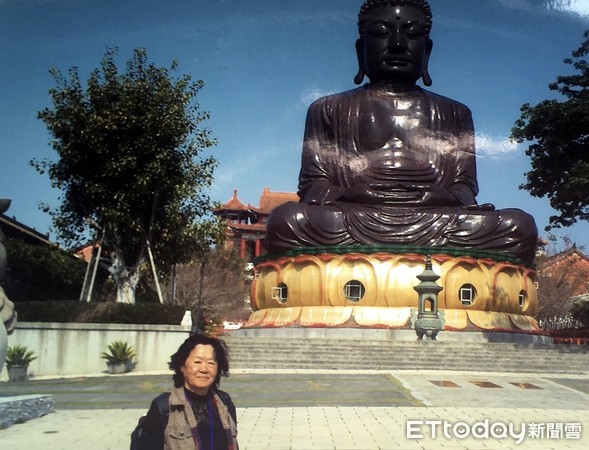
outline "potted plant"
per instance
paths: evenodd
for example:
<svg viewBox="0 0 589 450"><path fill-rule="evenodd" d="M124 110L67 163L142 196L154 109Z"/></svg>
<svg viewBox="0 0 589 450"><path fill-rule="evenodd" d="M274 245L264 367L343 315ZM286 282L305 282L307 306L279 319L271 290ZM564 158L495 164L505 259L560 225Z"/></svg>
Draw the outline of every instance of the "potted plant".
<svg viewBox="0 0 589 450"><path fill-rule="evenodd" d="M9 377L9 381L14 382L25 381L27 378L28 367L31 362L37 358L34 354L34 352L29 350L26 346L15 345L15 346L8 347L6 355L5 364L6 364Z"/></svg>
<svg viewBox="0 0 589 450"><path fill-rule="evenodd" d="M205 333L209 336L213 337L217 337L223 335L225 331L224 326L223 319L218 316L213 316L212 319L207 320L205 324Z"/></svg>
<svg viewBox="0 0 589 450"><path fill-rule="evenodd" d="M136 355L134 347L128 345L127 342L118 340L110 343L107 347L107 351L101 353L101 357L107 360L107 366L110 374L120 374L128 372L132 370L133 359Z"/></svg>

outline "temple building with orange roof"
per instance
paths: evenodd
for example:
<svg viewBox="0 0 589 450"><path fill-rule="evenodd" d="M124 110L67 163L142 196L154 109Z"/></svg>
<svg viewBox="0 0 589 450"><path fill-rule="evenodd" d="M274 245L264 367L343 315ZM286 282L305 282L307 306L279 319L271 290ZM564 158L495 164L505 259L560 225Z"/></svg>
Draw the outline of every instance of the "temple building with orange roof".
<svg viewBox="0 0 589 450"><path fill-rule="evenodd" d="M567 286L570 291L571 297L581 297L589 295L589 258L574 245L572 247L562 252L550 257L543 261L539 268L540 272L546 277L551 278L555 281L557 286Z"/></svg>
<svg viewBox="0 0 589 450"><path fill-rule="evenodd" d="M258 206L246 205L238 199L238 189L234 190L232 198L217 209L213 213L225 219L226 223L226 247L239 247L241 258L251 258L266 254L267 250L265 239L267 219L274 208L289 201L299 202L298 194L290 192L272 192L269 187L265 187L260 197Z"/></svg>

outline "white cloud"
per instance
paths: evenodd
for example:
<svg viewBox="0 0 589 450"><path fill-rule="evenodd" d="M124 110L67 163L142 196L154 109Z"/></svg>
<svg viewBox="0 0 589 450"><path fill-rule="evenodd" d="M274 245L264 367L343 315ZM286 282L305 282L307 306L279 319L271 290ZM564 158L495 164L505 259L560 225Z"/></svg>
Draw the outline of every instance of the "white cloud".
<svg viewBox="0 0 589 450"><path fill-rule="evenodd" d="M517 10L525 11L531 13L537 13L541 12L543 7L539 4L538 0L496 0L499 4L507 8ZM551 0L541 0L540 3L545 2Z"/></svg>
<svg viewBox="0 0 589 450"><path fill-rule="evenodd" d="M584 17L589 17L589 0L546 0L546 8L574 14Z"/></svg>
<svg viewBox="0 0 589 450"><path fill-rule="evenodd" d="M498 158L509 156L518 151L518 144L512 141L508 138L500 137L501 138L494 137L484 134L477 134L475 139L478 156Z"/></svg>
<svg viewBox="0 0 589 450"><path fill-rule="evenodd" d="M531 37L522 31L490 26L475 20L469 21L447 17L439 17L436 22L438 24L443 24L449 27L458 29L459 28L471 31L471 32L480 33L480 32L493 34L503 38L521 40L523 39L532 41Z"/></svg>
<svg viewBox="0 0 589 450"><path fill-rule="evenodd" d="M553 12L570 14L584 20L589 19L589 0L494 0L504 7L511 9L523 11L533 14L553 14Z"/></svg>
<svg viewBox="0 0 589 450"><path fill-rule="evenodd" d="M304 106L308 106L314 101L322 97L336 93L333 91L326 91L316 88L310 88L303 91L300 97L301 102Z"/></svg>
<svg viewBox="0 0 589 450"><path fill-rule="evenodd" d="M220 166L220 168L216 170L215 175L215 183L228 184L239 178L239 167L236 165L231 166L231 165L226 163L226 164Z"/></svg>

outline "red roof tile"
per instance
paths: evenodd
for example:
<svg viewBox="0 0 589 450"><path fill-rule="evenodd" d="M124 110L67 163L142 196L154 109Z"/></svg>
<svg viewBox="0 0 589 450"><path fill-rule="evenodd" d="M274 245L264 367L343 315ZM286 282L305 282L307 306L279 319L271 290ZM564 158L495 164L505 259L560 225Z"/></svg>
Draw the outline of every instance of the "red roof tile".
<svg viewBox="0 0 589 450"><path fill-rule="evenodd" d="M249 208L244 205L237 197L238 190L235 188L232 198L227 202L221 205L221 207L216 211L248 211Z"/></svg>
<svg viewBox="0 0 589 450"><path fill-rule="evenodd" d="M265 213L269 213L276 207L289 201L299 202L299 198L296 193L288 192L271 192L269 188L265 187L259 201L259 211Z"/></svg>

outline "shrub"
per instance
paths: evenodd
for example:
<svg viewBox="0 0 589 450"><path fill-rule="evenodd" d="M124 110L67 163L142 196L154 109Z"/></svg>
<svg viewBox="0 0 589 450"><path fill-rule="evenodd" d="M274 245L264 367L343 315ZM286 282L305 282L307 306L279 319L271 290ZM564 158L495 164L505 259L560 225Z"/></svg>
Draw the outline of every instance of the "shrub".
<svg viewBox="0 0 589 450"><path fill-rule="evenodd" d="M6 355L5 363L7 367L16 366L28 366L33 360L37 359L33 351L29 351L26 346L15 345L15 346L8 347Z"/></svg>
<svg viewBox="0 0 589 450"><path fill-rule="evenodd" d="M136 355L134 347L128 345L127 342L117 340L110 343L107 347L107 352L102 352L100 357L106 359L108 364L114 364L125 363L131 361Z"/></svg>

